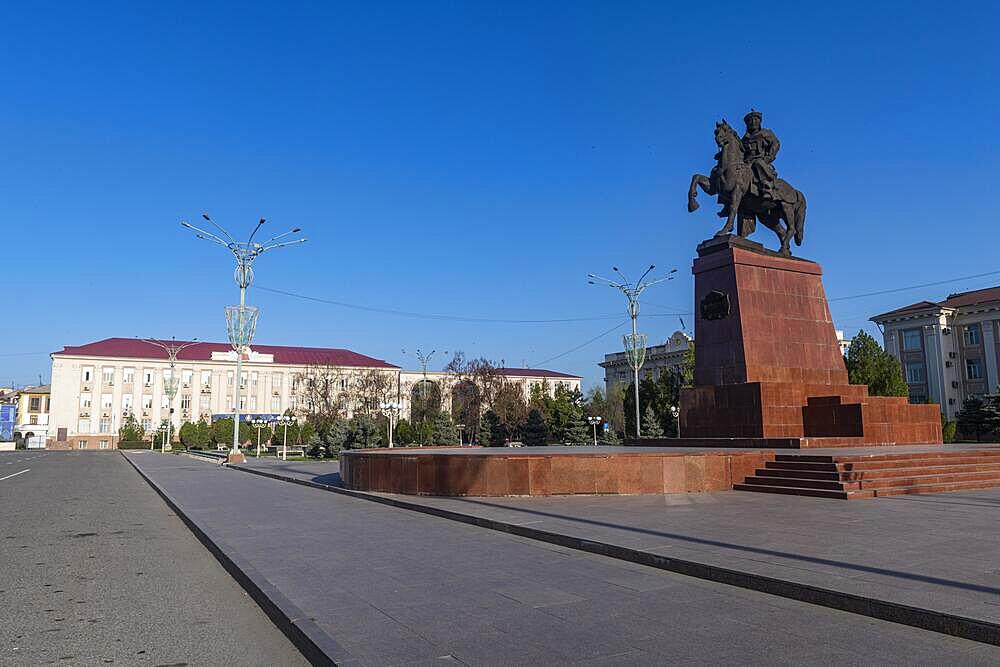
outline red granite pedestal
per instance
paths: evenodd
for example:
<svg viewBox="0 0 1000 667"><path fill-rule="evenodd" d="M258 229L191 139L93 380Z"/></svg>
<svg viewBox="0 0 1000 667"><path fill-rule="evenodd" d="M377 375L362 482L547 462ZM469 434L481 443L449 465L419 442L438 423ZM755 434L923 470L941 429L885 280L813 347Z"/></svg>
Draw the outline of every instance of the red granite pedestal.
<svg viewBox="0 0 1000 667"><path fill-rule="evenodd" d="M943 442L938 405L909 405L905 397L870 397L866 385L850 385L822 284L820 266L813 261L778 256L759 245L733 236L701 244L695 264L696 348L695 387L682 390L680 402L681 438L674 443L680 445L744 447L808 447L934 444Z"/></svg>

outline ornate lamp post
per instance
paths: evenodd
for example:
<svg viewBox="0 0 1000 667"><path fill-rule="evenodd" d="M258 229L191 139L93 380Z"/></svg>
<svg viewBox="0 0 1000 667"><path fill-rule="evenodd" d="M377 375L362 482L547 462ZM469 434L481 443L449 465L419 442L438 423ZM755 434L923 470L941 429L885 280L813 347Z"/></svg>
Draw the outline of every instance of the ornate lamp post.
<svg viewBox="0 0 1000 667"><path fill-rule="evenodd" d="M455 426L458 431L460 440L460 447L464 446L463 441L463 431L465 427L465 424L456 424Z"/></svg>
<svg viewBox="0 0 1000 667"><path fill-rule="evenodd" d="M637 333L637 319L639 311L639 296L646 289L655 284L673 279L677 269L672 269L666 276L647 282L643 282L646 277L656 266L651 265L634 285L617 266L612 268L624 281L619 283L593 274L588 274L589 284L602 284L619 290L625 295L628 302L628 308L632 324L632 333L623 337L623 342L628 359L633 370L636 429L636 437L640 438L639 379L639 370L644 363L646 352L646 335Z"/></svg>
<svg viewBox="0 0 1000 667"><path fill-rule="evenodd" d="M671 406L670 411L675 420L676 433L676 437L680 438L679 406Z"/></svg>
<svg viewBox="0 0 1000 667"><path fill-rule="evenodd" d="M251 420L251 424L257 431L257 440L256 457L260 458L261 436L262 429L267 427L271 424L270 420L259 418L255 418Z"/></svg>
<svg viewBox="0 0 1000 667"><path fill-rule="evenodd" d="M282 455L282 460L287 460L287 427L295 421L293 417L288 415L283 415L278 418L276 423L284 427L284 433Z"/></svg>
<svg viewBox="0 0 1000 667"><path fill-rule="evenodd" d="M172 337L169 343L152 339L144 339L145 342L163 349L167 353L170 370L170 378L164 378L164 393L168 399L168 412L164 451L168 447L172 448L170 434L172 423L173 403L178 387L178 380L175 368L175 364L178 355L183 349L197 344L197 338L190 342L179 343Z"/></svg>
<svg viewBox="0 0 1000 667"><path fill-rule="evenodd" d="M161 442L161 453L165 451L165 445L167 434L169 430L169 420L167 424L162 424L158 429L159 432L163 434Z"/></svg>
<svg viewBox="0 0 1000 667"><path fill-rule="evenodd" d="M598 443L597 438L597 433L596 429L598 424L602 423L603 419L601 416L588 416L587 419L588 423L592 426L593 430L594 447L596 447Z"/></svg>
<svg viewBox="0 0 1000 667"><path fill-rule="evenodd" d="M393 431L395 422L401 409L401 405L399 402L392 401L380 403L380 409L388 416L388 447L393 449Z"/></svg>
<svg viewBox="0 0 1000 667"><path fill-rule="evenodd" d="M230 462L241 462L244 458L239 447L239 439L240 393L242 377L242 358L249 350L259 314L259 308L246 305L245 296L246 290L252 282L254 275L252 266L255 259L264 252L281 247L306 242L305 238L283 241L282 239L301 230L296 228L273 237L262 243L253 242L254 236L266 220L261 218L246 243L238 242L223 228L212 220L207 214L203 214L203 218L218 229L225 239L185 222L180 223L185 227L196 232L197 237L223 246L231 252L237 262L234 277L235 281L240 290L240 301L239 306L226 306L227 330L230 343L236 355L236 384L233 411L234 429L233 444L230 456Z"/></svg>

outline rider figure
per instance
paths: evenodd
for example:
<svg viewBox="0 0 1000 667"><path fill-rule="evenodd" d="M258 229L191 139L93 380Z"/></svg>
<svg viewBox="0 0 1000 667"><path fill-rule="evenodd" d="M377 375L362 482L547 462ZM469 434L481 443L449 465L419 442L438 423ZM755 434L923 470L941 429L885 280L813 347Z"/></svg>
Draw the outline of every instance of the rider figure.
<svg viewBox="0 0 1000 667"><path fill-rule="evenodd" d="M777 137L770 129L761 128L762 114L754 109L743 118L746 125L746 132L741 140L744 150L744 158L751 167L754 179L759 185L760 195L763 199L774 200L776 196L775 188L777 176L776 171L772 164L780 148L780 143Z"/></svg>

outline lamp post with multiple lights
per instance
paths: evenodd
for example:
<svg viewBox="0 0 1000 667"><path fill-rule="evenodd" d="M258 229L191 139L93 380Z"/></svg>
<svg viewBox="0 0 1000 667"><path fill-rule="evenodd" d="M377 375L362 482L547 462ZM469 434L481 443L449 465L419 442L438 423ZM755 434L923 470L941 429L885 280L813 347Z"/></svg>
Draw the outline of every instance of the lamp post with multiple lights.
<svg viewBox="0 0 1000 667"><path fill-rule="evenodd" d="M249 351L259 314L259 308L246 305L245 294L253 279L253 261L264 252L281 247L306 242L305 238L281 240L302 230L296 228L273 237L262 243L254 243L254 237L266 220L262 217L246 242L238 242L223 228L212 220L207 214L203 214L203 218L215 227L224 238L185 222L180 223L185 227L194 231L197 237L225 247L230 251L236 260L234 279L240 290L240 302L238 306L229 306L225 308L229 340L236 356L236 371L235 394L233 409L234 432L232 449L230 455L231 461L239 461L243 459L239 444L239 435L240 399L242 379L242 358Z"/></svg>
<svg viewBox="0 0 1000 667"><path fill-rule="evenodd" d="M597 436L597 425L603 422L603 418L600 416L588 416L587 419L588 423L592 426L593 430L593 438L594 446L596 447L598 443Z"/></svg>
<svg viewBox="0 0 1000 667"><path fill-rule="evenodd" d="M190 342L179 343L172 337L170 343L151 339L144 339L142 341L163 349L167 354L169 362L170 372L169 378L164 377L164 392L168 399L168 414L166 427L165 444L160 450L164 452L171 442L170 433L172 424L173 404L178 388L178 380L175 368L177 357L180 351L197 343L197 338Z"/></svg>
<svg viewBox="0 0 1000 667"><path fill-rule="evenodd" d="M673 269L666 275L660 278L644 282L647 275L654 269L656 265L651 265L635 283L631 282L617 266L612 268L621 278L622 282L618 282L592 274L588 274L588 284L601 284L617 289L625 295L628 302L628 309L632 325L632 334L623 336L623 341L628 359L633 370L634 390L636 439L640 438L639 377L639 370L645 361L646 349L646 335L637 333L637 319L639 312L639 295L649 287L658 283L673 279L677 269Z"/></svg>
<svg viewBox="0 0 1000 667"><path fill-rule="evenodd" d="M251 424L257 431L257 440L256 457L260 458L261 436L261 431L272 423L270 420L261 418L255 418L251 420Z"/></svg>
<svg viewBox="0 0 1000 667"><path fill-rule="evenodd" d="M389 401L380 404L380 408L388 416L388 447L393 449L393 431L395 422L401 409L401 405L399 402Z"/></svg>
<svg viewBox="0 0 1000 667"><path fill-rule="evenodd" d="M284 430L282 456L282 460L287 460L287 427L295 421L293 417L289 415L282 415L276 421L277 425L283 426Z"/></svg>

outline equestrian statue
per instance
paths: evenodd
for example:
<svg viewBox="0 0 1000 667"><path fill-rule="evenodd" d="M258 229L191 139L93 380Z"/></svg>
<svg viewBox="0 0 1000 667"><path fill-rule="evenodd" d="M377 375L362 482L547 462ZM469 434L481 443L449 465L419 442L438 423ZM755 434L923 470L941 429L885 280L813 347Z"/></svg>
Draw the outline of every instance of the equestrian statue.
<svg viewBox="0 0 1000 667"><path fill-rule="evenodd" d="M724 207L717 215L726 218L726 223L714 236L730 235L738 223L736 234L745 238L754 232L758 221L776 233L780 242L779 254L789 256L791 239L800 247L802 241L806 210L806 200L803 194L778 177L773 164L781 144L771 129L762 128L762 114L754 109L744 117L746 132L742 138L725 120L716 123L715 140L720 150L714 155L717 162L709 176L694 173L688 193L688 212L698 209L697 190L699 186L707 195L717 195L717 202Z"/></svg>

